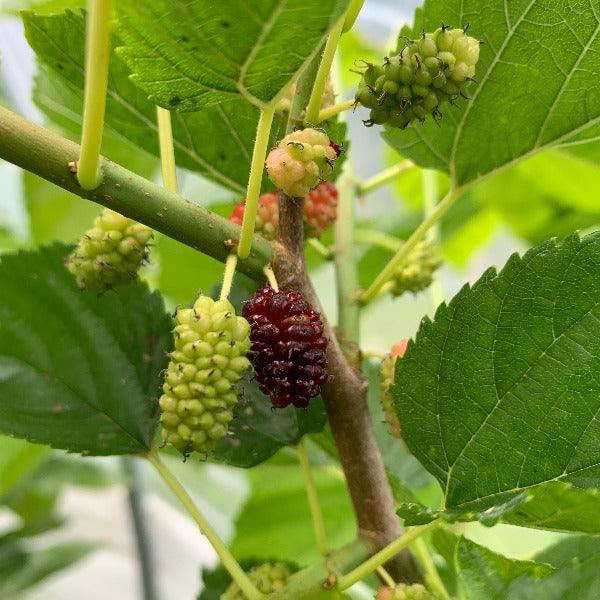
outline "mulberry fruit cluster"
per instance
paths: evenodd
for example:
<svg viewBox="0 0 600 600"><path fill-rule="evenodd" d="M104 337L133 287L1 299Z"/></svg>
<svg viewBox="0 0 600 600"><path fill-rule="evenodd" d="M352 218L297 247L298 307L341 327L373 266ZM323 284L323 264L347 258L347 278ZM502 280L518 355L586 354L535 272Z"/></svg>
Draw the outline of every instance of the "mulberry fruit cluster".
<svg viewBox="0 0 600 600"><path fill-rule="evenodd" d="M304 206L304 225L306 237L320 237L326 229L330 227L335 221L337 216L338 192L334 184L325 180L306 195ZM276 239L279 217L278 192L268 192L260 196L255 227L256 231L269 240ZM234 207L230 220L238 225L242 225L245 207L245 203L241 202Z"/></svg>
<svg viewBox="0 0 600 600"><path fill-rule="evenodd" d="M175 317L174 339L175 347L166 371L163 387L163 394L160 399L162 433L163 441L173 446L186 456L193 450L205 454L212 451L217 440L226 435L238 397L236 385L250 365L246 355L250 347L250 326L244 318L237 316L231 303L225 300L216 301L206 296L200 296L191 308L177 310Z"/></svg>
<svg viewBox="0 0 600 600"><path fill-rule="evenodd" d="M75 276L78 287L100 294L105 292L120 283L132 281L137 277L137 272L148 255L148 243L152 237L152 230L146 226L106 208L95 218L92 228L86 231L66 261L67 268Z"/></svg>
<svg viewBox="0 0 600 600"><path fill-rule="evenodd" d="M266 165L269 177L272 182L289 196L296 197L303 197L318 185L320 181L333 173L333 164L338 155L339 151L323 131L311 128L301 129L287 135L279 142L277 147L268 154L266 161Z"/></svg>
<svg viewBox="0 0 600 600"><path fill-rule="evenodd" d="M246 303L242 315L250 322L251 330L250 337L252 344L249 356L262 392L270 396L272 403L275 407L284 407L291 404L297 407L307 407L311 398L319 394L322 387L327 380L325 351L327 346L327 341L323 334L323 325L319 314L313 310L298 291L275 292L271 287L265 287L256 292Z"/></svg>
<svg viewBox="0 0 600 600"><path fill-rule="evenodd" d="M266 563L251 569L248 573L248 577L254 584L258 590L264 594L270 594L278 592L284 589L287 584L292 572L288 565L281 563ZM236 583L232 582L226 590L221 596L220 600L246 600L246 597Z"/></svg>
<svg viewBox="0 0 600 600"><path fill-rule="evenodd" d="M441 264L441 257L435 245L426 240L421 240L414 248L409 255L405 263L400 266L391 282L390 291L395 296L399 296L408 291L415 293L427 288L432 283L434 274Z"/></svg>
<svg viewBox="0 0 600 600"><path fill-rule="evenodd" d="M398 584L393 588L386 586L381 587L377 593L376 600L437 600L437 597L430 593L423 585L419 584L408 585L404 584Z"/></svg>
<svg viewBox="0 0 600 600"><path fill-rule="evenodd" d="M380 373L381 379L381 392L380 399L386 420L390 426L392 435L401 439L401 427L393 405L393 399L391 393L391 387L395 378L395 368L397 357L403 357L408 345L408 340L403 340L393 345L391 353L385 356L381 363L381 369Z"/></svg>
<svg viewBox="0 0 600 600"><path fill-rule="evenodd" d="M383 66L367 64L356 94L356 103L370 109L370 116L364 125L385 124L403 129L415 120L424 121L430 113L436 119L442 117L438 107L445 102L453 102L462 95L473 80L479 56L480 41L467 35L463 29L443 26L433 33L423 33L417 41L409 40L397 56L386 57Z"/></svg>

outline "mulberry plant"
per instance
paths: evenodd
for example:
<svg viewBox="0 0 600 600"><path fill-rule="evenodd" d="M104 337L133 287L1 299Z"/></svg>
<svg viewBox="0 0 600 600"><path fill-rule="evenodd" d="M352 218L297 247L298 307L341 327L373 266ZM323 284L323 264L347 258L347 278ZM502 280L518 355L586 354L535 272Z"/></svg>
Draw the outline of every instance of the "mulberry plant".
<svg viewBox="0 0 600 600"><path fill-rule="evenodd" d="M384 14L372 3L361 20L362 0L277 0L258 2L87 0L87 10L61 10L56 2L29 2L31 10L3 14L12 35L1 37L0 158L31 172L21 179L1 166L0 263L0 435L0 503L20 518L2 529L0 597L27 596L26 587L91 550L78 544L39 545L28 538L61 522L54 513L56 480L82 474L58 453L124 457L122 476L141 565L143 600L156 598L156 574L167 597L207 600L333 600L363 597L381 600L597 600L600 596L600 376L600 213L590 199L597 197L600 49L597 1L423 0L412 26L383 39L380 26L361 31ZM163 544L183 569L187 543L156 538L139 498L150 479L138 465L149 467L197 527L188 536L203 536L214 550L214 567L188 577L164 577L150 545ZM39 65L34 88L37 113L10 80L16 64L20 82L29 75L22 49L12 47L18 17ZM57 577L57 598L89 597L85 581L66 590ZM494 537L499 523L513 527L500 545ZM519 536L523 528L545 530L544 538ZM21 114L36 114L35 124L6 107L17 100ZM153 521L174 518L157 503ZM89 229L83 216L102 210Z"/></svg>

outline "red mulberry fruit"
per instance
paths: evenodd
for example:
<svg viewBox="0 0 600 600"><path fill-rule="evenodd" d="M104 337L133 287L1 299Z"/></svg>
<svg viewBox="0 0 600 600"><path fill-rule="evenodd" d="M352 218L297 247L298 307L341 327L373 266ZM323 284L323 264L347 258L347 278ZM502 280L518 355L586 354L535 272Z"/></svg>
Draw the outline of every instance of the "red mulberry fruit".
<svg viewBox="0 0 600 600"><path fill-rule="evenodd" d="M261 195L259 199L259 204L255 224L255 230L268 240L272 240L276 238L279 218L278 209L279 211L279 195L275 190ZM241 226L243 221L245 206L245 202L241 202L234 207L230 221Z"/></svg>
<svg viewBox="0 0 600 600"><path fill-rule="evenodd" d="M392 384L395 378L395 368L397 357L403 357L408 345L408 340L402 340L392 346L391 353L385 356L381 363L381 394L380 399L386 420L390 426L392 435L401 439L401 427L393 405L393 401L390 390Z"/></svg>
<svg viewBox="0 0 600 600"><path fill-rule="evenodd" d="M335 186L331 182L325 181L306 195L304 206L304 219L305 237L320 237L326 229L330 227L335 221L337 216L338 192ZM276 238L279 219L278 192L268 192L260 196L255 228L257 232L268 240L272 240ZM234 207L229 220L238 225L242 225L245 207L245 203L241 202Z"/></svg>
<svg viewBox="0 0 600 600"><path fill-rule="evenodd" d="M292 404L297 407L306 407L310 399L318 394L327 380L325 351L328 342L323 334L323 325L319 314L313 310L298 291L275 292L271 287L265 287L258 291L245 305L242 314L250 324L251 330L250 337L252 344L249 354L261 391L270 396L272 402L275 407L284 407Z"/></svg>

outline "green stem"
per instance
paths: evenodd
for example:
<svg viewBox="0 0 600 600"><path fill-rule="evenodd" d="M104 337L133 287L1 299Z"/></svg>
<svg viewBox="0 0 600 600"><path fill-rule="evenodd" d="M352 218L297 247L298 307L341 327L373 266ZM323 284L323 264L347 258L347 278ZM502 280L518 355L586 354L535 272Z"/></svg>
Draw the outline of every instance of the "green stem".
<svg viewBox="0 0 600 600"><path fill-rule="evenodd" d="M440 521L436 520L424 525L414 527L407 531L399 538L368 559L349 573L339 578L337 586L341 590L345 590L374 572L377 568L390 560L401 551L406 548L420 536L440 525Z"/></svg>
<svg viewBox="0 0 600 600"><path fill-rule="evenodd" d="M413 548L418 558L425 573L425 580L431 592L441 600L452 600L444 584L434 563L426 544L422 538L418 538L413 544Z"/></svg>
<svg viewBox="0 0 600 600"><path fill-rule="evenodd" d="M151 450L146 457L192 518L209 541L232 578L249 600L259 600L264 597L248 577L216 532L201 513L179 481L161 460L155 450Z"/></svg>
<svg viewBox="0 0 600 600"><path fill-rule="evenodd" d="M156 106L159 137L160 153L162 174L163 184L166 190L177 193L177 187L176 166L173 139L172 131L171 112L159 106Z"/></svg>
<svg viewBox="0 0 600 600"><path fill-rule="evenodd" d="M268 146L270 131L274 115L274 105L267 105L261 111L258 123L251 164L245 204L244 215L237 252L240 259L244 260L248 258L251 249L260 194L264 165Z"/></svg>
<svg viewBox="0 0 600 600"><path fill-rule="evenodd" d="M385 569L383 566L379 566L376 571L386 585L393 589L394 589L396 584L392 577L390 575Z"/></svg>
<svg viewBox="0 0 600 600"><path fill-rule="evenodd" d="M369 545L364 539L358 539L341 548L331 552L323 563L313 565L293 575L285 589L270 596L268 600L290 600L300 598L304 600L321 596L329 581L337 579L338 574L351 569L369 556Z"/></svg>
<svg viewBox="0 0 600 600"><path fill-rule="evenodd" d="M360 310L358 299L360 294L355 250L355 225L356 185L351 176L347 172L339 185L338 213L334 227L334 244L336 249L334 260L337 287L338 309L338 327L342 348L353 365L358 364L359 356L359 314Z"/></svg>
<svg viewBox="0 0 600 600"><path fill-rule="evenodd" d="M397 270L404 262L417 243L424 237L428 230L440 220L445 213L453 204L457 198L458 194L456 189L451 189L444 198L403 244L362 296L361 300L362 304L366 304L377 296L382 287L392 278Z"/></svg>
<svg viewBox="0 0 600 600"><path fill-rule="evenodd" d="M78 181L82 188L89 190L95 189L101 180L99 166L104 120L110 52L110 27L112 0L89 0L86 39L85 84L81 148L81 153L77 170Z"/></svg>
<svg viewBox="0 0 600 600"><path fill-rule="evenodd" d="M80 147L56 134L36 125L0 106L0 157L43 178L77 195L103 205L144 224L178 241L221 261L225 261L239 235L239 227L195 203L184 199L108 160L101 160L102 184L93 191L83 190L69 169L69 163L76 160L80 153ZM256 280L263 280L263 267L273 260L271 245L260 236L254 236L250 258L241 263L238 269Z"/></svg>
<svg viewBox="0 0 600 600"><path fill-rule="evenodd" d="M345 13L336 23L329 34L323 53L307 107L305 121L310 124L317 124L319 121L319 115L321 103L325 87L331 68L339 40L345 20Z"/></svg>
<svg viewBox="0 0 600 600"><path fill-rule="evenodd" d="M279 290L279 286L274 272L271 266L268 265L263 268L264 276L265 276L271 288L277 292Z"/></svg>
<svg viewBox="0 0 600 600"><path fill-rule="evenodd" d="M317 491L306 449L304 440L301 440L296 447L300 464L304 477L307 494L314 528L315 537L320 553L325 557L328 553L328 547L323 517L318 499Z"/></svg>
<svg viewBox="0 0 600 600"><path fill-rule="evenodd" d="M424 196L424 218L427 218L435 209L438 198L438 193L437 172L434 170L424 169L422 173ZM429 292L432 303L433 311L441 304L444 298L442 287L438 276L434 275L433 280L429 288ZM427 238L431 243L439 245L440 231L439 223L434 224L427 233Z"/></svg>
<svg viewBox="0 0 600 600"><path fill-rule="evenodd" d="M324 109L320 110L314 124L317 124L327 120L336 115L352 108L355 106L355 100L349 100L344 102L333 105Z"/></svg>
<svg viewBox="0 0 600 600"><path fill-rule="evenodd" d="M316 238L307 238L306 243L314 249L323 259L327 260L331 260L333 256L333 252L319 240Z"/></svg>
<svg viewBox="0 0 600 600"><path fill-rule="evenodd" d="M360 12L364 3L364 0L353 0L350 5L346 13L342 33L346 33L348 31L353 27L354 23Z"/></svg>
<svg viewBox="0 0 600 600"><path fill-rule="evenodd" d="M132 457L122 456L122 467L128 483L128 500L137 549L141 580L144 600L158 600L155 576L155 567L152 554L150 535L147 525L147 517L144 513L142 488L137 465Z"/></svg>
<svg viewBox="0 0 600 600"><path fill-rule="evenodd" d="M371 229L357 229L356 234L356 241L364 243L374 244L391 251L396 252L402 245L402 241L394 236L383 232Z"/></svg>
<svg viewBox="0 0 600 600"><path fill-rule="evenodd" d="M359 185L358 191L358 195L363 196L380 187L392 181L402 173L415 167L414 163L409 160L405 160L383 170L379 173L369 178Z"/></svg>
<svg viewBox="0 0 600 600"><path fill-rule="evenodd" d="M233 253L228 256L226 260L224 273L222 285L220 295L220 300L226 300L229 296L233 282L234 277L238 259L237 254Z"/></svg>

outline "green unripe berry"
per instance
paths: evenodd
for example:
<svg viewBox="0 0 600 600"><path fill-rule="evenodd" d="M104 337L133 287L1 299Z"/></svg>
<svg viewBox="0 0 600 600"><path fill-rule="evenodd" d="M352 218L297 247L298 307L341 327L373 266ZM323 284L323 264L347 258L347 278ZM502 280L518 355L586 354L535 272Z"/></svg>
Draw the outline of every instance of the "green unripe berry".
<svg viewBox="0 0 600 600"><path fill-rule="evenodd" d="M247 574L249 578L259 591L263 594L267 595L281 592L287 584L292 574L292 571L289 566L283 563L265 563L250 570ZM221 596L220 600L246 600L246 597L236 583L232 582L226 590Z"/></svg>
<svg viewBox="0 0 600 600"><path fill-rule="evenodd" d="M245 319L236 316L232 305L227 301L213 301L210 297L202 296L197 299L192 309L181 309L175 316L176 325L174 329L175 345L181 349L173 351L164 377L163 394L160 399L162 436L165 443L172 445L185 455L195 450L204 454L211 452L217 440L227 434L227 425L233 417L233 408L237 402L236 384L250 364L245 355L250 347L249 326Z"/></svg>
<svg viewBox="0 0 600 600"><path fill-rule="evenodd" d="M73 251L66 260L66 267L75 277L78 287L101 294L121 283L126 283L136 279L138 270L148 255L147 245L152 236L152 230L145 226L106 208L94 219L94 226L84 234Z"/></svg>

